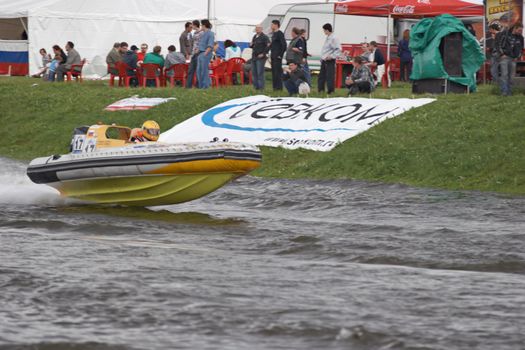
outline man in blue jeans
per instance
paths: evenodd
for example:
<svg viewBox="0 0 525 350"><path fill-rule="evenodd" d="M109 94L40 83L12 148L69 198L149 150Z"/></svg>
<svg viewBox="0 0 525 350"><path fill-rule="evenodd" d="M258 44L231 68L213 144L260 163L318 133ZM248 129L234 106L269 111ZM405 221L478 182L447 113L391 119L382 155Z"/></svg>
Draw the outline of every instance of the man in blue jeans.
<svg viewBox="0 0 525 350"><path fill-rule="evenodd" d="M200 29L200 21L195 19L192 23L192 27L194 31L192 38L192 51L188 72L186 84L186 88L191 88L193 85L194 76L196 75L197 65L197 61L199 53L198 44L199 46L200 37L202 33ZM198 87L198 80L197 85Z"/></svg>
<svg viewBox="0 0 525 350"><path fill-rule="evenodd" d="M501 32L496 35L496 52L499 57L498 61L500 72L499 82L502 96L508 96L512 95L511 85L512 83L512 78L515 73L516 64L516 60L521 57L524 44L524 39L522 34L523 30L523 24L519 23L515 23L512 27Z"/></svg>
<svg viewBox="0 0 525 350"><path fill-rule="evenodd" d="M211 82L209 75L209 65L211 60L213 47L215 42L214 34L211 30L212 26L209 20L206 19L201 21L202 27L203 32L200 38L198 49L199 49L199 54L197 64L197 76L199 88L203 89L210 88Z"/></svg>
<svg viewBox="0 0 525 350"><path fill-rule="evenodd" d="M250 46L252 49L252 75L253 85L256 90L263 90L265 85L264 76L264 67L267 59L267 55L270 49L270 41L267 35L263 34L263 29L261 25L257 25L255 29L256 33L253 38Z"/></svg>

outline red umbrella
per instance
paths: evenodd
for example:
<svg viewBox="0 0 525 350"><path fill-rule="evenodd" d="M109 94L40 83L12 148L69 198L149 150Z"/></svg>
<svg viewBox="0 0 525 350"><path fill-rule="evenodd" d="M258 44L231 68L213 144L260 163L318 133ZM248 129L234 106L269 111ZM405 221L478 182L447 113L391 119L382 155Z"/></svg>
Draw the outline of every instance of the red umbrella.
<svg viewBox="0 0 525 350"><path fill-rule="evenodd" d="M458 0L368 0L356 0L352 1L343 1L335 4L335 13L340 14L389 17L387 16L410 18L432 17L444 14L450 14L457 17L471 17L484 15L484 8L481 2Z"/></svg>

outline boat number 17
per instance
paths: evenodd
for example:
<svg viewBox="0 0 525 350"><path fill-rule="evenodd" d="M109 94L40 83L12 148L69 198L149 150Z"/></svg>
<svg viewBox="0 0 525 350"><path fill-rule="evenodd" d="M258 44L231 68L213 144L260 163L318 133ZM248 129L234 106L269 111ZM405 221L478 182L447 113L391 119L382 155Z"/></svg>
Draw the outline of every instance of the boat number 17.
<svg viewBox="0 0 525 350"><path fill-rule="evenodd" d="M71 146L71 151L74 153L79 153L83 152L84 148L83 147L85 143L86 137L85 135L75 135L72 141Z"/></svg>
<svg viewBox="0 0 525 350"><path fill-rule="evenodd" d="M94 152L96 149L96 145L97 139L95 138L89 138L86 145L85 146L83 151L87 153L92 152Z"/></svg>

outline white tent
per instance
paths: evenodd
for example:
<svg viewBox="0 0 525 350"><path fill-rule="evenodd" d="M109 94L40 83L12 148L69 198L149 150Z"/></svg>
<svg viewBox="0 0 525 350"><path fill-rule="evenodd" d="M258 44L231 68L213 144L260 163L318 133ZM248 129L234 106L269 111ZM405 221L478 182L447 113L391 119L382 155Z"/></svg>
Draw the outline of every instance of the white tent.
<svg viewBox="0 0 525 350"><path fill-rule="evenodd" d="M105 58L114 43L124 41L138 46L143 42L153 45L161 45L164 49L172 43L178 48L178 39L186 21L211 17L218 40L229 39L240 42L246 42L251 39L253 26L263 20L272 6L282 1L276 0L194 0L190 1L176 0L49 0L0 0L0 40L2 33L2 24L8 28L20 23L19 32L26 30L28 38L29 66L30 74L36 71L40 63L39 48L46 48L49 52L52 46L57 44L64 48L66 41L72 41L80 55L89 61L84 70L85 75L95 77L105 76L106 72ZM308 0L298 1L283 1L288 2L313 2Z"/></svg>

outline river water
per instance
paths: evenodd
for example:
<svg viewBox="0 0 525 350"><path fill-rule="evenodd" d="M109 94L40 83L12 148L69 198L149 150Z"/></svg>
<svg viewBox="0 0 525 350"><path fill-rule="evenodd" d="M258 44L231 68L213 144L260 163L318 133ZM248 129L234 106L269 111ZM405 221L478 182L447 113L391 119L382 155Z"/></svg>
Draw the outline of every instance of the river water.
<svg viewBox="0 0 525 350"><path fill-rule="evenodd" d="M488 349L525 349L525 198L484 193L443 191L352 181L288 181L245 177L198 201L160 208L132 208L89 206L62 199L47 186L32 184L25 176L25 164L4 159L0 174L0 349L98 349Z"/></svg>

